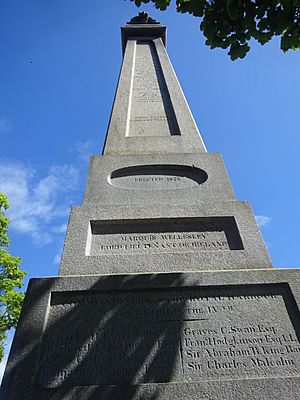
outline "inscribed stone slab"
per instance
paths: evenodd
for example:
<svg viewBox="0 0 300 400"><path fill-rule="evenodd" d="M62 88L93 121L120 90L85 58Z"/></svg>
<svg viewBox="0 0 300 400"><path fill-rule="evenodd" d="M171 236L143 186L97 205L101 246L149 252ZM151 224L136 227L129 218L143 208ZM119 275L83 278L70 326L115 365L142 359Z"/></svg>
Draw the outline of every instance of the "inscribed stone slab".
<svg viewBox="0 0 300 400"><path fill-rule="evenodd" d="M231 201L199 205L182 206L178 207L170 205L126 206L94 206L72 207L60 269L60 275L123 273L192 271L201 270L235 269L267 268L272 266L253 214L247 203Z"/></svg>
<svg viewBox="0 0 300 400"><path fill-rule="evenodd" d="M114 204L118 205L127 204L195 204L205 202L211 203L213 198L219 201L235 200L235 196L222 160L218 153L205 153L197 155L193 154L128 156L112 156L92 157L90 163L84 201L84 204Z"/></svg>
<svg viewBox="0 0 300 400"><path fill-rule="evenodd" d="M226 271L177 274L63 277L32 280L4 379L1 400L14 400L19 397L25 400L118 399L141 399L192 398L196 400L230 400L234 398L254 399L295 400L299 392L300 361L299 320L300 282L298 270L257 270L253 271Z"/></svg>
<svg viewBox="0 0 300 400"><path fill-rule="evenodd" d="M136 42L131 91L130 112L128 116L129 121L127 127L126 136L167 136L180 134L179 129L167 86L161 67L155 45L152 40L137 40Z"/></svg>
<svg viewBox="0 0 300 400"><path fill-rule="evenodd" d="M50 311L43 340L37 378L39 386L46 388L54 388L68 384L75 386L200 381L215 379L266 377L282 377L298 374L300 366L300 347L297 335L297 317L292 305L292 297L288 285L275 284L270 287L266 285L258 285L222 288L216 287L197 289L170 289L104 293L88 291L76 292L52 292Z"/></svg>
<svg viewBox="0 0 300 400"><path fill-rule="evenodd" d="M117 90L110 121L104 151L105 155L156 154L205 153L206 149L173 69L161 38L128 38Z"/></svg>

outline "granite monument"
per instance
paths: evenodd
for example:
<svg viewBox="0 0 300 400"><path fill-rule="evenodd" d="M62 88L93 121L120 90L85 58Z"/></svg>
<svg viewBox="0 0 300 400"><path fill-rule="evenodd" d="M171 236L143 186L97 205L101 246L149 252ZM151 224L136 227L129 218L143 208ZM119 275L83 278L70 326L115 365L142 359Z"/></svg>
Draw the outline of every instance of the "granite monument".
<svg viewBox="0 0 300 400"><path fill-rule="evenodd" d="M166 27L141 12L122 28L123 63L102 156L91 157L83 205L72 208L58 277L31 280L1 388L1 400L149 400L182 399L205 400L300 399L300 323L299 319L300 287L299 270L274 270L249 204L236 199L220 154L207 152L166 52Z"/></svg>

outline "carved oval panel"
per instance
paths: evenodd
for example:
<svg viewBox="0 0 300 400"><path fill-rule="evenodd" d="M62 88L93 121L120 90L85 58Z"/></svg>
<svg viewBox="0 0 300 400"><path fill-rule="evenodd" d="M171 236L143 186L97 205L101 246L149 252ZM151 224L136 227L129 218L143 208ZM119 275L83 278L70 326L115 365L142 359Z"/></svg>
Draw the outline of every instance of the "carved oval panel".
<svg viewBox="0 0 300 400"><path fill-rule="evenodd" d="M108 178L108 182L113 186L120 188L134 190L168 190L183 189L198 186L206 181L208 177L207 173L202 169L192 166L165 164L157 164L153 165L143 165L126 167L115 170Z"/></svg>

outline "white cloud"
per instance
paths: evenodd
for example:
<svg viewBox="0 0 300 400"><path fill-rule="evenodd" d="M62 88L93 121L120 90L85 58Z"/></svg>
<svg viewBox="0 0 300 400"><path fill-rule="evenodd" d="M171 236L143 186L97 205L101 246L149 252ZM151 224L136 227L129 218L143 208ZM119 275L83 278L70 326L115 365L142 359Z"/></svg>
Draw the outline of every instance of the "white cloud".
<svg viewBox="0 0 300 400"><path fill-rule="evenodd" d="M10 227L20 233L29 235L36 245L43 245L49 243L58 235L64 235L67 225L67 218L69 214L71 204L75 202L70 197L76 193L82 178L83 174L86 170L86 163L90 155L95 153L96 145L93 140L86 140L88 141L75 143L76 161L76 166L67 164L65 165L52 165L46 172L42 173L40 167L39 169L27 163L0 159L0 191L9 197L10 207L8 211L8 215L11 221ZM9 122L4 118L0 119L0 129L9 125Z"/></svg>
<svg viewBox="0 0 300 400"><path fill-rule="evenodd" d="M53 233L62 234L66 233L67 225L67 223L62 223L64 224L58 225L53 227L52 230Z"/></svg>
<svg viewBox="0 0 300 400"><path fill-rule="evenodd" d="M53 264L55 265L59 265L61 260L61 253L57 253L54 258L53 260Z"/></svg>
<svg viewBox="0 0 300 400"><path fill-rule="evenodd" d="M60 245L57 250L56 254L53 259L53 263L55 266L59 266L60 262L61 262L61 258L63 249L63 246L61 242Z"/></svg>
<svg viewBox="0 0 300 400"><path fill-rule="evenodd" d="M75 150L77 154L78 159L83 162L86 163L89 159L91 155L94 155L100 153L99 143L98 145L94 140L87 140L83 142L77 142L75 145Z"/></svg>
<svg viewBox="0 0 300 400"><path fill-rule="evenodd" d="M38 170L32 166L17 162L0 162L0 191L8 196L11 206L8 211L8 215L11 220L11 228L21 233L30 235L35 244L42 245L51 242L56 235L63 232L62 224L65 226L67 216L69 215L70 204L69 196L71 192L77 189L80 178L79 170L72 165L52 166L42 178Z"/></svg>
<svg viewBox="0 0 300 400"><path fill-rule="evenodd" d="M272 219L270 217L262 215L258 215L256 216L255 216L257 224L258 224L259 228L263 228L269 225L270 224Z"/></svg>
<svg viewBox="0 0 300 400"><path fill-rule="evenodd" d="M3 117L1 118L0 119L0 133L5 133L10 131L11 127L11 125L8 119Z"/></svg>

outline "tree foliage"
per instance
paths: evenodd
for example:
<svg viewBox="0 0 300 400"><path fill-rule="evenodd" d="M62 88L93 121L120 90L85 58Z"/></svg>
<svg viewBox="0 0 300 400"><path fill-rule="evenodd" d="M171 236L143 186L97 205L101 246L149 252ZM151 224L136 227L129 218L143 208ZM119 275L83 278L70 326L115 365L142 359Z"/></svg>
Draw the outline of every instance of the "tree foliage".
<svg viewBox="0 0 300 400"><path fill-rule="evenodd" d="M18 291L23 285L22 280L26 273L26 272L20 269L21 258L9 254L8 250L9 240L7 234L9 224L9 220L5 214L5 210L9 208L9 203L7 197L0 193L0 362L3 358L4 354L4 347L6 340L7 331L11 328L16 326L18 321L24 297L24 293Z"/></svg>
<svg viewBox="0 0 300 400"><path fill-rule="evenodd" d="M254 39L263 45L269 41L275 36L281 36L281 49L285 52L291 49L295 50L300 47L300 0L214 0L210 1L204 0L176 0L177 11L181 13L188 13L201 18L200 28L206 38L206 44L212 48L218 47L225 49L230 48L228 53L232 60L239 58L244 58L247 53L250 49L249 40ZM147 3L152 2L157 9L166 10L169 6L172 0L132 0L138 7L143 3Z"/></svg>

